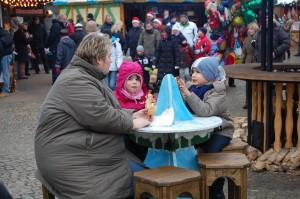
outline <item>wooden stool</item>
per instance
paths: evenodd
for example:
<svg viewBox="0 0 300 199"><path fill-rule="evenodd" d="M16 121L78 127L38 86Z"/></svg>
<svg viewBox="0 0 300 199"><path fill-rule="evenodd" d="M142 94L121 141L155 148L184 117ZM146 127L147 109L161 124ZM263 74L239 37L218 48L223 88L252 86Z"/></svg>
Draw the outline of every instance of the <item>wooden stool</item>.
<svg viewBox="0 0 300 199"><path fill-rule="evenodd" d="M229 153L241 153L246 154L246 151L248 144L244 142L239 139L232 139L229 145L228 145L224 148L222 152Z"/></svg>
<svg viewBox="0 0 300 199"><path fill-rule="evenodd" d="M194 171L173 167L163 167L157 169L149 170L145 170L134 174L135 180L135 199L140 199L143 193L148 193L152 195L156 199L175 199L182 193L190 193L193 199L200 199L200 173Z"/></svg>
<svg viewBox="0 0 300 199"><path fill-rule="evenodd" d="M228 191L229 195L229 199L247 199L247 168L250 163L244 154L238 153L201 153L198 157L199 164L201 169L202 183L202 199L209 199L209 187L213 184L215 180L221 177L227 177L234 182L234 187L230 186ZM231 188L235 188L232 191Z"/></svg>
<svg viewBox="0 0 300 199"><path fill-rule="evenodd" d="M51 193L49 191L44 185L42 185L42 189L43 199L55 199L55 196Z"/></svg>

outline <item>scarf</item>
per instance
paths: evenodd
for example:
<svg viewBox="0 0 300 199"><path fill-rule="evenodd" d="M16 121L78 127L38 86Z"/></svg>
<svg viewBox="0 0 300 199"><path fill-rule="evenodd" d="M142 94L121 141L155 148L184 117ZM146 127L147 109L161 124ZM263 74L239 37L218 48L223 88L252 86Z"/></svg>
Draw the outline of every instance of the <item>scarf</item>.
<svg viewBox="0 0 300 199"><path fill-rule="evenodd" d="M190 87L192 88L190 90L196 94L201 100L203 100L205 93L213 88L213 85L211 84L209 85L205 85L198 87L194 85Z"/></svg>
<svg viewBox="0 0 300 199"><path fill-rule="evenodd" d="M144 93L142 89L140 89L140 91L136 93L132 94L128 92L128 91L123 88L122 87L121 93L126 97L131 100L135 100L133 101L140 100L144 95Z"/></svg>

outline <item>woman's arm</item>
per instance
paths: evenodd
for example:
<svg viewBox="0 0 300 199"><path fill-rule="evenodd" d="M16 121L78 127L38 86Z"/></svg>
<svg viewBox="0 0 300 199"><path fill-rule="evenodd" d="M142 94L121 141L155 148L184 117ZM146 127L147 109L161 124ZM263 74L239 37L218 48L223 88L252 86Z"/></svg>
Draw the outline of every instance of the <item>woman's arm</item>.
<svg viewBox="0 0 300 199"><path fill-rule="evenodd" d="M133 119L131 114L126 111L119 108L114 107L108 103L106 99L106 95L98 88L97 84L86 78L78 77L78 79L72 79L71 83L67 81L65 83L67 84L62 84L63 89L60 89L61 94L59 95L63 96L65 105L63 105L63 109L81 125L85 128L90 129L96 132L108 133L125 134L132 130L133 126Z"/></svg>

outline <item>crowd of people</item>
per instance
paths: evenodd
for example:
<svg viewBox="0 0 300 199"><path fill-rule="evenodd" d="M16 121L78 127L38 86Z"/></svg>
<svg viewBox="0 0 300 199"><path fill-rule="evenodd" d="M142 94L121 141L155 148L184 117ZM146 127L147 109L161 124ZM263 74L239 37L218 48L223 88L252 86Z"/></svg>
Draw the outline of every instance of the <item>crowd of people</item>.
<svg viewBox="0 0 300 199"><path fill-rule="evenodd" d="M40 22L39 18L35 17L30 24L18 22L17 18L13 16L11 22L11 29L10 33L2 28L0 30L0 45L1 63L0 72L3 76L3 86L1 96L7 96L10 91L10 86L9 65L13 62L17 64L17 79L27 79L30 75L30 68L34 70L36 74L40 73L39 63L43 64L44 70L47 74L52 70L52 83L54 83L57 77L61 72L70 62L78 46L85 35L92 32L98 32L109 35L111 39L112 49L112 62L108 76L105 81L112 90L115 90L116 86L118 71L124 59L130 55L129 59L138 62L143 68L145 84L152 90L157 90L161 81L165 74L171 73L177 76L177 74L186 81L190 80L191 64L196 60L202 57L211 56L218 56L221 63L225 65L234 63L234 58L232 59L230 55L230 50L227 49L220 53L218 46L222 45L211 31L207 24L198 28L194 22L190 21L186 14L177 15L166 10L163 12L163 18L156 17L156 13L151 11L146 14L145 22L143 22L137 17L132 17L132 27L125 33L122 28L122 23L113 22L112 16L107 15L103 24L100 25L95 22L93 14L88 13L86 23L80 14L77 17L75 24L72 19L67 20L66 16L62 15L58 15L52 22L52 26L48 33L44 24ZM274 22L274 62L283 61L286 51L290 59L289 42L289 32L293 22L285 17L280 18L276 15L273 20ZM248 25L248 29L247 36L243 37L240 42L243 48L241 59L242 63L259 62L261 53L259 25L254 22ZM157 77L157 81L150 81L150 75L156 70ZM234 87L234 82L231 78L228 85Z"/></svg>

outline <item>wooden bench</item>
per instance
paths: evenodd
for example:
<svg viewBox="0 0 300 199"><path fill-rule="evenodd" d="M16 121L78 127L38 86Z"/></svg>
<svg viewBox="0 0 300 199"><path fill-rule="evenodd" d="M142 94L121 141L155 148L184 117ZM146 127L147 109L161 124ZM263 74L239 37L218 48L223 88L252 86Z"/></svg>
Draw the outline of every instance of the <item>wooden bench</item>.
<svg viewBox="0 0 300 199"><path fill-rule="evenodd" d="M43 199L55 199L55 196L51 193L49 191L44 185L42 185L42 189Z"/></svg>
<svg viewBox="0 0 300 199"><path fill-rule="evenodd" d="M201 183L202 187L201 189L202 199L209 199L209 188L214 182L216 180L221 177L226 177L230 179L234 183L230 183L228 192L229 196L229 199L247 199L247 168L250 164L250 163L244 154L238 153L202 153L198 155L198 159L201 171L201 177L202 181Z"/></svg>
<svg viewBox="0 0 300 199"><path fill-rule="evenodd" d="M193 199L200 199L200 173L195 171L188 170L174 167L164 167L156 169L150 170L145 170L134 174L135 180L135 199L140 199L142 195L146 193L149 194L156 199L175 199L183 193L189 193Z"/></svg>
<svg viewBox="0 0 300 199"><path fill-rule="evenodd" d="M222 152L229 153L239 153L246 154L246 151L248 144L244 142L239 139L232 139L229 145L228 145L224 148Z"/></svg>

